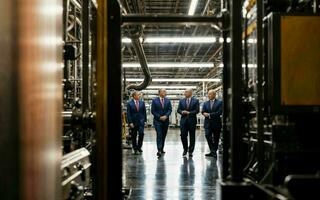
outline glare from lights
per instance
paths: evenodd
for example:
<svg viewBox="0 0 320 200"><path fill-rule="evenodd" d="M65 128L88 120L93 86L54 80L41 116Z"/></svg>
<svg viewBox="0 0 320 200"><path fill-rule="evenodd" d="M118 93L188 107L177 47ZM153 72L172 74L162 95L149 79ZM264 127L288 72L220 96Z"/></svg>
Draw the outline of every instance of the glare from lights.
<svg viewBox="0 0 320 200"><path fill-rule="evenodd" d="M39 10L40 14L48 16L55 16L62 15L63 9L63 7L61 6L50 3L45 3L39 7Z"/></svg>
<svg viewBox="0 0 320 200"><path fill-rule="evenodd" d="M169 89L195 89L198 87L196 86L188 86L178 85L180 86L174 85L169 85L171 86L164 85L166 86L162 85L154 85L152 86L148 86L147 89L162 89L160 88Z"/></svg>
<svg viewBox="0 0 320 200"><path fill-rule="evenodd" d="M214 66L214 64L212 63L182 63L174 62L172 63L148 63L148 67L151 68L213 68ZM142 66L138 63L124 63L122 64L123 68L139 68Z"/></svg>
<svg viewBox="0 0 320 200"><path fill-rule="evenodd" d="M163 79L159 78L161 79L152 79L152 82L219 82L222 80L217 78L207 79L185 79L187 78L181 79ZM129 78L125 80L129 82L134 82L143 81L143 79L136 78L138 79L133 78Z"/></svg>
<svg viewBox="0 0 320 200"><path fill-rule="evenodd" d="M144 43L183 43L214 43L216 42L216 38L214 37L148 37L142 42ZM129 38L122 38L122 43L129 44L127 43L131 43L131 39ZM140 39L141 43L142 41L142 39Z"/></svg>
<svg viewBox="0 0 320 200"><path fill-rule="evenodd" d="M248 68L257 68L257 65L255 64L248 64ZM225 67L224 66L223 63L219 64L220 69L221 68ZM242 64L242 68L245 68L246 67L245 64Z"/></svg>
<svg viewBox="0 0 320 200"><path fill-rule="evenodd" d="M190 7L189 8L188 15L194 15L198 2L198 0L191 0Z"/></svg>

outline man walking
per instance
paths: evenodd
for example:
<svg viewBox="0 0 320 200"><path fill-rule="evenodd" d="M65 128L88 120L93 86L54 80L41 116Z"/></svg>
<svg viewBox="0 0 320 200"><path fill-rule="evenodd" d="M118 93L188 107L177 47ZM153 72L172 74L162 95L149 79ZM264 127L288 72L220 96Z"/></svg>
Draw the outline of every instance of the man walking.
<svg viewBox="0 0 320 200"><path fill-rule="evenodd" d="M142 148L144 133L144 125L147 120L146 113L145 103L141 100L140 99L140 92L136 91L135 90L132 94L132 99L129 103L128 101L127 110L127 121L128 121L131 133L132 141L132 146L134 153L134 154L138 154L138 152L142 153ZM137 132L138 134L138 145L137 142Z"/></svg>
<svg viewBox="0 0 320 200"><path fill-rule="evenodd" d="M199 100L193 97L192 96L192 89L188 89L186 90L185 91L185 98L181 99L179 103L177 111L181 116L180 125L181 135L181 139L184 151L183 152L182 156L185 157L188 151L189 153L189 157L192 157L195 145L195 134L197 122L197 116L196 116L199 112ZM188 135L189 133L190 144L188 147Z"/></svg>
<svg viewBox="0 0 320 200"><path fill-rule="evenodd" d="M160 88L158 92L160 96L152 100L151 111L154 117L154 125L157 135L157 150L158 148L157 157L159 158L165 153L164 150L165 139L166 137L169 124L169 116L171 115L172 109L171 101L167 98L166 97L166 90L162 88L161 90Z"/></svg>
<svg viewBox="0 0 320 200"><path fill-rule="evenodd" d="M210 149L210 153L206 154L205 155L205 156L218 158L216 152L218 147L221 129L222 128L221 117L220 117L222 113L222 101L217 99L216 98L216 94L213 90L209 90L208 95L209 100L207 101L203 104L202 113L205 118L204 125L205 131L205 135L208 145Z"/></svg>

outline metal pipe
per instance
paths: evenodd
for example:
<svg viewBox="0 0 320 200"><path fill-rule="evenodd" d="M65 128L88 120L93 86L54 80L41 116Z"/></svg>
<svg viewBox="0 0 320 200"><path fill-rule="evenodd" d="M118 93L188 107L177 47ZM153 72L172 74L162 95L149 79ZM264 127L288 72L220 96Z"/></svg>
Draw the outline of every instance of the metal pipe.
<svg viewBox="0 0 320 200"><path fill-rule="evenodd" d="M222 132L223 148L222 167L223 165L222 172L222 180L226 180L230 173L229 172L229 158L230 140L230 136L228 128L229 117L227 113L229 113L229 104L228 100L229 98L228 93L228 89L230 86L230 47L228 43L227 44L227 39L229 36L229 30L224 29L222 33L223 38L224 40L222 48L223 50L223 65L224 63L223 72L223 105L222 126Z"/></svg>
<svg viewBox="0 0 320 200"><path fill-rule="evenodd" d="M263 37L263 0L257 0L257 37L257 82L258 80L257 87L257 130L258 136L257 134L258 144L257 148L258 168L258 172L259 176L263 176L264 164L264 146L263 119L263 101L262 97L263 93L263 88L262 84L263 80L263 50L264 50L262 41Z"/></svg>
<svg viewBox="0 0 320 200"><path fill-rule="evenodd" d="M89 107L89 35L90 29L89 20L90 5L89 0L83 0L82 3L82 112L86 111Z"/></svg>
<svg viewBox="0 0 320 200"><path fill-rule="evenodd" d="M219 17L207 16L195 16L175 15L124 15L126 16L122 16L122 21L123 25L129 25L136 24L134 25L141 24L181 24L198 25L203 24L201 25L215 24L219 25L219 23L223 20Z"/></svg>
<svg viewBox="0 0 320 200"><path fill-rule="evenodd" d="M141 35L141 27L140 27L136 29L135 32L130 35L130 37L132 41L132 45L137 55L141 66L145 77L142 83L138 84L131 84L127 86L127 90L133 89L137 90L141 90L144 89L151 83L152 79L150 71L148 67L147 60L145 55L144 50L141 43L139 39Z"/></svg>
<svg viewBox="0 0 320 200"><path fill-rule="evenodd" d="M231 129L231 158L230 169L231 181L236 182L241 182L243 178L242 169L242 161L243 151L241 147L242 137L242 104L241 106L242 98L241 94L242 88L242 38L242 26L241 22L242 16L242 1L234 0L230 1L231 15L231 45L230 52L231 60L230 71L231 78L231 102L230 106L231 122L230 131Z"/></svg>

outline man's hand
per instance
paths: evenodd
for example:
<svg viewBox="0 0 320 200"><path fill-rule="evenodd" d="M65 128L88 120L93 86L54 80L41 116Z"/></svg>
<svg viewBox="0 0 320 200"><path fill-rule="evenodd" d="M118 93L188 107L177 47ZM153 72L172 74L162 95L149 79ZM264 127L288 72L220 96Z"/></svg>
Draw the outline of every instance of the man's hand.
<svg viewBox="0 0 320 200"><path fill-rule="evenodd" d="M205 112L202 114L206 117L209 117L210 115L210 114Z"/></svg>
<svg viewBox="0 0 320 200"><path fill-rule="evenodd" d="M187 115L191 112L185 110L181 112L183 113L181 114Z"/></svg>
<svg viewBox="0 0 320 200"><path fill-rule="evenodd" d="M129 124L130 128L134 128L134 125L135 124L131 123Z"/></svg>
<svg viewBox="0 0 320 200"><path fill-rule="evenodd" d="M165 121L167 118L167 116L162 116L161 115L160 120Z"/></svg>

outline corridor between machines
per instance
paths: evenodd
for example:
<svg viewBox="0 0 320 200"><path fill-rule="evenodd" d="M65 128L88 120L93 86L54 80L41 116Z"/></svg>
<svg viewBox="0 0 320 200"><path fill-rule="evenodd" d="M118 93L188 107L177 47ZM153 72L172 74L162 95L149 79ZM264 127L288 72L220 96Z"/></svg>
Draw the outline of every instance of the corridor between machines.
<svg viewBox="0 0 320 200"><path fill-rule="evenodd" d="M132 189L128 199L212 199L216 199L216 180L220 175L221 154L218 154L218 159L211 157L206 157L205 153L209 152L209 148L205 139L204 130L200 129L196 129L196 142L193 157L182 157L183 150L180 137L180 129L171 127L169 128L164 151L167 153L158 159L156 156L157 151L156 142L156 134L153 128L149 128L145 129L145 136L141 154L135 155L131 149L123 149L123 186Z"/></svg>

